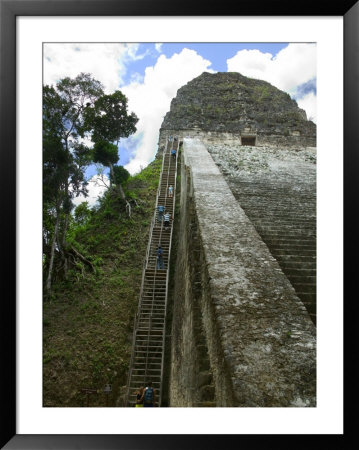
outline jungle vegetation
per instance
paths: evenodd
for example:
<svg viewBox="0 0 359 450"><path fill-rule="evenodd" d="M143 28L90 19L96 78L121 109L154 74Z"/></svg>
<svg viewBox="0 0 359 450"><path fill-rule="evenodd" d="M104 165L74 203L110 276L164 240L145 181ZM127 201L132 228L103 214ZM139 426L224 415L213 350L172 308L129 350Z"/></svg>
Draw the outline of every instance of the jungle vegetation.
<svg viewBox="0 0 359 450"><path fill-rule="evenodd" d="M61 80L54 86L44 86L43 91L43 386L43 406L53 407L104 406L120 406L122 391L126 383L131 347L133 325L141 282L143 261L148 240L149 227L152 219L162 161L156 159L133 177L119 162L117 147L119 140L135 132L138 119L134 112L128 112L127 99L120 91L104 95L103 86L90 75L82 73L73 79L67 78ZM109 183L103 196L92 206L86 201L75 207L74 200L78 195L88 193L88 183L85 176L86 168L95 162L110 170ZM106 396L103 389L106 384L112 384L111 394Z"/></svg>

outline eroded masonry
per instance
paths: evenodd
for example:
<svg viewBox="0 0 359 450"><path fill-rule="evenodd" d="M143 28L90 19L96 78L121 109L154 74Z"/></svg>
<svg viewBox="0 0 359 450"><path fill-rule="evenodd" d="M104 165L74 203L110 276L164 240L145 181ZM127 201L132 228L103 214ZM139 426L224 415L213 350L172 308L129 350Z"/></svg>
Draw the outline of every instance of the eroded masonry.
<svg viewBox="0 0 359 450"><path fill-rule="evenodd" d="M265 83L243 77L239 74L203 74L179 90L162 125L159 144L160 152L170 136L177 135L182 143L179 204L180 208L176 225L179 235L176 254L170 355L169 406L316 407L316 127L288 96Z"/></svg>
<svg viewBox="0 0 359 450"><path fill-rule="evenodd" d="M287 277L252 223L236 199L205 146L198 140L184 139L183 152L180 233L180 240L177 258L172 340L171 406L209 406L213 404L217 406L315 406L315 328L307 310Z"/></svg>

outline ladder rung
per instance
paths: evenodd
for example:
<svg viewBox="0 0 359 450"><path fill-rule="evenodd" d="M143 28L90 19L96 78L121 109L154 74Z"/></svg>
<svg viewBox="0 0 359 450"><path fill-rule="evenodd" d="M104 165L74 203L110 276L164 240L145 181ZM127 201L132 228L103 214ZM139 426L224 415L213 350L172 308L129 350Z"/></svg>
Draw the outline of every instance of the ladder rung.
<svg viewBox="0 0 359 450"><path fill-rule="evenodd" d="M153 361L157 359L161 361L162 361L162 357L158 356L151 356L151 360ZM146 356L136 356L137 361L139 359L145 359L148 357Z"/></svg>
<svg viewBox="0 0 359 450"><path fill-rule="evenodd" d="M161 400L161 382L165 333L167 292L167 282L170 248L171 250L172 220L169 231L165 229L163 222L159 222L156 214L156 219L149 237L149 253L143 275L143 283L141 289L141 296L139 300L139 310L136 322L135 334L132 351L132 361L129 373L129 390L127 401L127 405L135 405L136 401L135 391L140 384L145 384L150 378ZM157 205L161 204L165 206L167 213L174 214L175 196L168 197L168 185L176 186L177 158L173 159L170 153L171 148L179 149L179 140L168 145L163 156L163 163L157 195ZM163 250L163 259L165 267L157 270L157 260L156 251L159 243Z"/></svg>

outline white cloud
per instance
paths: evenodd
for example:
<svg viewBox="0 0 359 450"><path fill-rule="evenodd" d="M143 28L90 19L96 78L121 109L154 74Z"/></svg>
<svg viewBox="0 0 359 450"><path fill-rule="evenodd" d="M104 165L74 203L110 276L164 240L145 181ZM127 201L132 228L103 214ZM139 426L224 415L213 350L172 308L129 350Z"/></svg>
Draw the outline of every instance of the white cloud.
<svg viewBox="0 0 359 450"><path fill-rule="evenodd" d="M67 76L74 77L81 72L89 72L105 86L106 92L112 92L121 86L121 91L129 98L128 109L139 117L135 138L141 137L140 144L135 157L126 167L131 174L138 172L142 167L146 167L156 154L159 130L164 116L170 107L170 101L175 96L178 89L189 81L205 71L212 71L208 69L211 62L203 58L193 50L185 49L169 58L161 53L155 65L146 68L144 77L137 73L133 73L129 85L123 86L125 76L130 62L142 59L149 53L148 49L139 54L139 44L94 43L88 44L64 43L44 44L44 84L54 84L60 79ZM155 47L157 51L161 51L162 44L158 43Z"/></svg>
<svg viewBox="0 0 359 450"><path fill-rule="evenodd" d="M162 49L162 47L163 43L156 43L155 46L156 51L160 53L161 53Z"/></svg>
<svg viewBox="0 0 359 450"><path fill-rule="evenodd" d="M133 83L142 84L144 80L144 76L137 72L133 72L135 73L131 73L131 83Z"/></svg>
<svg viewBox="0 0 359 450"><path fill-rule="evenodd" d="M72 78L76 77L81 72L91 73L95 79L99 80L104 85L106 93L114 92L123 81L123 78L127 71L126 63L137 59L141 59L144 55L137 55L139 44L103 43L80 44L72 43L46 43L44 46L44 70L43 77L44 84L55 84L60 79L68 76Z"/></svg>
<svg viewBox="0 0 359 450"><path fill-rule="evenodd" d="M130 63L143 59L149 52L149 48L139 54L140 44L102 43L81 44L69 43L44 43L44 84L54 84L63 77L75 77L81 72L89 72L105 86L106 93L119 89L128 97L128 109L139 117L136 134L131 138L138 140L139 144L134 157L125 167L132 174L136 173L152 161L157 151L159 131L164 115L170 110L170 102L176 95L179 88L205 71L215 72L208 68L212 63L195 52L186 48L168 59L164 54L160 54L155 64L146 68L144 76L136 72L131 73L129 85L124 86L124 78L131 69ZM297 86L316 77L316 44L290 44L273 58L271 54L253 50L243 50L227 61L228 71L237 71L246 76L265 80L282 90L294 94ZM302 98L297 98L298 106L306 110L308 118L316 118L316 98L314 94L309 94ZM88 201L94 203L100 190L93 186L90 190L90 197ZM161 53L163 44L156 43L154 48ZM76 204L87 199L75 199Z"/></svg>
<svg viewBox="0 0 359 450"><path fill-rule="evenodd" d="M170 59L162 54L158 59L155 65L146 68L145 75L143 83L133 82L127 86L121 88L122 92L129 98L129 110L134 111L139 118L136 135L142 135L142 140L136 155L125 167L132 174L138 172L142 167L146 167L156 154L160 127L162 123L164 115L169 111L172 98L176 96L177 90L189 81L198 76L205 71L213 72L207 68L212 63L203 58L194 51L188 49L184 49L178 54L174 54Z"/></svg>
<svg viewBox="0 0 359 450"><path fill-rule="evenodd" d="M234 57L227 60L228 71L234 71L239 72L243 75L254 78L265 80L282 90L287 92L294 91L297 86L306 82L316 77L316 44L289 44L286 48L282 49L273 59L271 53L263 53L258 50L240 50Z"/></svg>
<svg viewBox="0 0 359 450"><path fill-rule="evenodd" d="M306 111L308 120L312 120L315 124L317 122L316 117L317 113L316 108L317 101L316 103L316 97L313 92L311 92L306 95L300 99L297 99L298 106Z"/></svg>
<svg viewBox="0 0 359 450"><path fill-rule="evenodd" d="M147 49L142 53L138 54L139 46L141 44L123 44L126 46L128 55L130 60L136 61L144 59L144 58L150 54L150 53L149 49Z"/></svg>
<svg viewBox="0 0 359 450"><path fill-rule="evenodd" d="M83 195L73 198L73 202L75 207L82 203L82 202L87 201L90 207L95 205L99 197L101 197L107 189L104 185L99 175L94 175L89 181L89 183L87 187L88 191L88 196L84 197ZM106 184L109 185L109 179L104 173L103 178Z"/></svg>
<svg viewBox="0 0 359 450"><path fill-rule="evenodd" d="M267 81L278 88L294 96L297 86L316 78L316 45L309 43L291 43L274 57L269 53L263 53L258 50L240 50L234 57L227 60L228 71L240 72L242 75ZM306 110L308 117L313 115L313 104L316 97L313 93L312 96L306 96L304 101L297 99L298 104L301 103L301 107ZM306 107L310 108L307 111Z"/></svg>

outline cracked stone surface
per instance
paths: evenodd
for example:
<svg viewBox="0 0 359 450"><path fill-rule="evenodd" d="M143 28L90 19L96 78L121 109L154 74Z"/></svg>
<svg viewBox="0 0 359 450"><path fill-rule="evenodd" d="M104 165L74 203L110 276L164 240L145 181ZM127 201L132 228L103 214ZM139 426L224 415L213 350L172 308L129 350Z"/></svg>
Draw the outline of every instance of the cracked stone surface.
<svg viewBox="0 0 359 450"><path fill-rule="evenodd" d="M202 305L203 321L206 333L211 365L223 365L223 369L214 372L217 400L218 406L316 406L316 346L315 327L303 303L251 221L233 194L219 168L201 141L193 139L184 139L184 163L189 170L196 210L209 279L210 305ZM224 171L239 171L245 182L246 176L251 176L254 159L256 168L261 164L263 174L274 164L281 174L281 162L276 159L272 149L262 153L252 148L236 169L238 158L227 156L228 162ZM226 400L225 395L221 398L221 374L224 370L229 373L234 395L233 400ZM309 150L303 153L288 154L288 164L297 157L305 164L313 157L313 152ZM218 333L219 341L214 343L213 322ZM218 346L223 354L223 362L218 359ZM211 152L215 159L216 149L212 147ZM256 171L257 178L262 175ZM305 188L305 182L300 185Z"/></svg>
<svg viewBox="0 0 359 450"><path fill-rule="evenodd" d="M234 195L290 281L309 312L314 323L316 322L316 148L244 147L234 143L227 145L219 141L207 145L206 147L225 178Z"/></svg>

